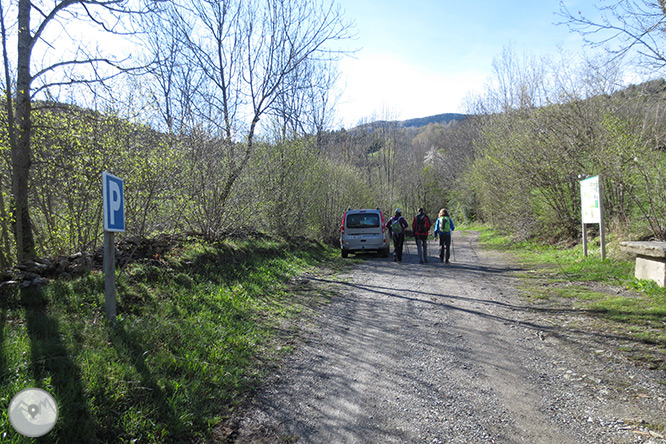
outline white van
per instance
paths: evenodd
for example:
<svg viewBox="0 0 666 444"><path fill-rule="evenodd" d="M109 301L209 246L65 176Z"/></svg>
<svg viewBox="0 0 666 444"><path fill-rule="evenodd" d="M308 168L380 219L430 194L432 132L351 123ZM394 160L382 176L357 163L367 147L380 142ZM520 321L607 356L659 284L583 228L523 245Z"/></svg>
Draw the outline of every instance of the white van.
<svg viewBox="0 0 666 444"><path fill-rule="evenodd" d="M354 253L362 251L374 251L378 253L383 257L388 257L390 248L387 231L385 227L385 221L382 212L378 209L349 209L344 212L341 227L341 234L340 238L341 254L343 258L347 257L349 253Z"/></svg>

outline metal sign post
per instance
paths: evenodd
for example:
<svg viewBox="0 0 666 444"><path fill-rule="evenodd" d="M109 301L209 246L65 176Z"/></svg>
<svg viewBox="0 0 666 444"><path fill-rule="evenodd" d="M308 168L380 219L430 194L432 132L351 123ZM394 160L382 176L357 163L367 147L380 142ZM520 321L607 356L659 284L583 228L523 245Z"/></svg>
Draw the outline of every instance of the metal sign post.
<svg viewBox="0 0 666 444"><path fill-rule="evenodd" d="M104 253L103 264L105 279L105 298L106 316L110 321L115 323L116 317L116 300L115 277L115 248L114 239L115 233L106 231L104 233Z"/></svg>
<svg viewBox="0 0 666 444"><path fill-rule="evenodd" d="M105 171L102 175L103 189L104 236L104 259L105 289L106 316L114 324L116 320L116 301L115 278L115 250L114 237L116 232L125 232L124 207L123 180Z"/></svg>
<svg viewBox="0 0 666 444"><path fill-rule="evenodd" d="M606 256L605 239L605 229L603 219L603 194L602 185L599 176L593 176L580 181L581 195L581 207L582 229L583 247L584 255L587 256L587 224L599 224L601 247L601 257L604 261Z"/></svg>

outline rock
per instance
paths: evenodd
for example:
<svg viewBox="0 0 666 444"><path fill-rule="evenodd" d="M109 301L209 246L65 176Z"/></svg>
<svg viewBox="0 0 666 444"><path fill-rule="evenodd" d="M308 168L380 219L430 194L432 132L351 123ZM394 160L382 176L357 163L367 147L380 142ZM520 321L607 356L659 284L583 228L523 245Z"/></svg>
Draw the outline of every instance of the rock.
<svg viewBox="0 0 666 444"><path fill-rule="evenodd" d="M46 266L49 267L52 265L52 259L47 257L45 258L37 258L34 260L35 262Z"/></svg>
<svg viewBox="0 0 666 444"><path fill-rule="evenodd" d="M93 261L93 254L89 252L84 253L78 253L75 255L70 256L70 261L69 265L64 270L73 274L82 274L92 269Z"/></svg>
<svg viewBox="0 0 666 444"><path fill-rule="evenodd" d="M54 262L56 262L54 271L58 274L61 274L65 272L69 264L69 261L65 258L59 258L59 259Z"/></svg>
<svg viewBox="0 0 666 444"><path fill-rule="evenodd" d="M49 280L45 278L41 277L38 277L31 281L31 285L36 286L40 286L47 285L49 282Z"/></svg>
<svg viewBox="0 0 666 444"><path fill-rule="evenodd" d="M14 280L15 278L15 274L10 270L5 270L7 271L0 272L0 282L4 282Z"/></svg>
<svg viewBox="0 0 666 444"><path fill-rule="evenodd" d="M40 274L45 272L49 267L43 263L32 261L27 261L23 263L16 266L17 269L31 273L36 274Z"/></svg>
<svg viewBox="0 0 666 444"><path fill-rule="evenodd" d="M620 243L620 250L641 256L646 256L665 259L666 257L666 242L660 241L624 241Z"/></svg>
<svg viewBox="0 0 666 444"><path fill-rule="evenodd" d="M77 263L73 263L69 265L66 269L66 272L75 275L83 274L84 272L88 271L88 267L83 263L79 262Z"/></svg>
<svg viewBox="0 0 666 444"><path fill-rule="evenodd" d="M12 280L7 280L9 281L0 282L0 293L1 293L5 291L18 286L20 282Z"/></svg>
<svg viewBox="0 0 666 444"><path fill-rule="evenodd" d="M23 281L29 280L33 280L39 278L40 276L39 274L32 272L26 272L21 275Z"/></svg>

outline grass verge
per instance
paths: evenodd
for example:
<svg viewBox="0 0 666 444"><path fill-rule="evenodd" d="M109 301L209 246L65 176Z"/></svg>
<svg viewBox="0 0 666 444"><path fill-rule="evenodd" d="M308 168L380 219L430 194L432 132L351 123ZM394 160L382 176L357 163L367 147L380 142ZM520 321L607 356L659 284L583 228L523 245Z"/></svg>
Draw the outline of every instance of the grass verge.
<svg viewBox="0 0 666 444"><path fill-rule="evenodd" d="M132 443L198 442L208 439L210 431L234 406L236 401L252 391L266 369L271 367L289 347L290 321L311 304L321 303L326 296L321 289L296 287L294 277L317 266L339 264L338 251L317 243L301 242L296 244L264 239L226 242L215 246L192 241L182 244L164 257L159 256L130 265L117 273L118 319L114 327L104 320L104 275L97 271L75 280L58 280L38 289L26 289L0 297L0 357L1 441L12 443L40 441L20 436L11 428L6 408L13 396L24 388L37 387L49 391L57 400L60 420L44 440L61 443L87 442Z"/></svg>
<svg viewBox="0 0 666 444"><path fill-rule="evenodd" d="M591 326L625 335L652 348L652 353L643 346L630 351L633 359L639 360L654 368L666 368L666 288L662 288L650 281L634 279L634 261L622 257L608 258L602 261L597 247L593 243L588 256L584 256L581 244L572 247L552 245L527 241L515 242L508 236L483 226L476 226L472 229L480 231L480 241L485 247L510 253L524 270L519 273L523 283L522 290L527 299L542 303L557 304L575 309L577 313L589 316Z"/></svg>

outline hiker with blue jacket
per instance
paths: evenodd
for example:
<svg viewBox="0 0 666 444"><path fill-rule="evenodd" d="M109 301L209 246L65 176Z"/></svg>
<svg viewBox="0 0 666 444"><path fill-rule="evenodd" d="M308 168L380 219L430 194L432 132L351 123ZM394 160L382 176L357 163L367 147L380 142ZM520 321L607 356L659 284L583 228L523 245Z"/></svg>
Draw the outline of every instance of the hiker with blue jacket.
<svg viewBox="0 0 666 444"><path fill-rule="evenodd" d="M408 227L408 223L401 213L401 209L397 208L393 217L389 219L385 225L389 232L393 241L394 249L394 253L393 262L402 262L403 245L404 243L405 231Z"/></svg>
<svg viewBox="0 0 666 444"><path fill-rule="evenodd" d="M437 239L439 235L439 253L440 261L449 264L451 240L451 232L454 231L454 224L446 209L442 208L439 212L437 220L435 224L434 238Z"/></svg>

